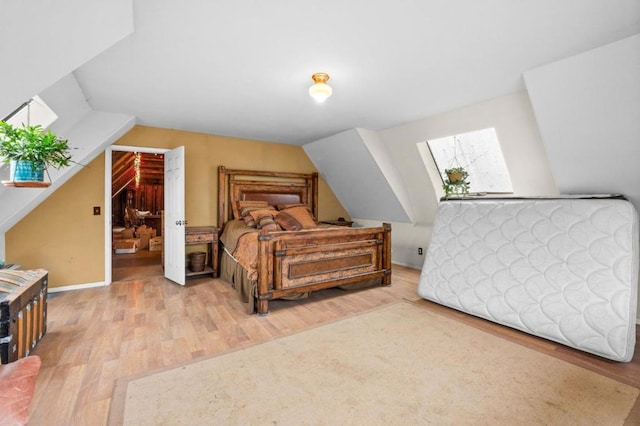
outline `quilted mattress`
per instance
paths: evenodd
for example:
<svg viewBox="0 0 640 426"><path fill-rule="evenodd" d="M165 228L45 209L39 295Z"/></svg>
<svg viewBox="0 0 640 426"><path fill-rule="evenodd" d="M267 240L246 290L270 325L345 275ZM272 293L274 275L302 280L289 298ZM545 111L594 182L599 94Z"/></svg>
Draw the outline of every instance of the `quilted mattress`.
<svg viewBox="0 0 640 426"><path fill-rule="evenodd" d="M440 203L417 290L421 297L464 312L612 360L626 362L632 359L635 343L635 336L639 254L638 214L631 203L621 198L601 198L597 198L447 200Z"/></svg>

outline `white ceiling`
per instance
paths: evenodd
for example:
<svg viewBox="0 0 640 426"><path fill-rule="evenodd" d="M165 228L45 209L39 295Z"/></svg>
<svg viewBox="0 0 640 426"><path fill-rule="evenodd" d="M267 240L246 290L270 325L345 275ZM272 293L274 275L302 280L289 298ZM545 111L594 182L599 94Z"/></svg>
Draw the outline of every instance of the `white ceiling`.
<svg viewBox="0 0 640 426"><path fill-rule="evenodd" d="M326 0L313 2L305 0L133 0L135 32L74 72L93 109L136 115L139 124L300 145L355 127L380 130L524 89L522 72L629 36L640 32L640 0ZM317 104L307 94L312 72L327 71L335 94L323 104Z"/></svg>

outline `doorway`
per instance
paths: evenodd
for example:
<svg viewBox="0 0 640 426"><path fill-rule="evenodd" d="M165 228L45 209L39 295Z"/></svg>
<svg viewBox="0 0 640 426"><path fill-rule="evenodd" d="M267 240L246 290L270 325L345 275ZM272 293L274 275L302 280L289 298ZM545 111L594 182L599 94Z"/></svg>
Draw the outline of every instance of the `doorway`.
<svg viewBox="0 0 640 426"><path fill-rule="evenodd" d="M105 282L127 281L143 278L163 276L162 259L162 216L164 209L164 153L169 150L163 149L120 146L112 146L105 153L105 228L107 247L105 258Z"/></svg>

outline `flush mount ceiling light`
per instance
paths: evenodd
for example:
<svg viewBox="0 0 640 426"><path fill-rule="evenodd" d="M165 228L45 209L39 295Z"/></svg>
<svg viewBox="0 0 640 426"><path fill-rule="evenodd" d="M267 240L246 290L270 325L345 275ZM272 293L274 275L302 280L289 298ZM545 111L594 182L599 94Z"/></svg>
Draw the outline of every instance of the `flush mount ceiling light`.
<svg viewBox="0 0 640 426"><path fill-rule="evenodd" d="M327 73L320 72L312 74L312 79L314 83L309 89L310 96L314 98L318 102L323 102L332 95L332 88L326 83L330 78Z"/></svg>

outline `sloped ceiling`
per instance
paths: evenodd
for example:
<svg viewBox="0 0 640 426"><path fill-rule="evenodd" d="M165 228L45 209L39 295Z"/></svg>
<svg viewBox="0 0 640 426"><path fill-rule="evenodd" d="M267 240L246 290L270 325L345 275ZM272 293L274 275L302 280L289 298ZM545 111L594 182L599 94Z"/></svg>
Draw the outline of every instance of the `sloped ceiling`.
<svg viewBox="0 0 640 426"><path fill-rule="evenodd" d="M352 217L367 219L385 218L385 220L400 222L409 222L410 218L397 198L387 179L378 166L374 157L367 148L362 135L356 128L348 131L305 145L304 150L319 170L323 172L325 178L339 200Z"/></svg>
<svg viewBox="0 0 640 426"><path fill-rule="evenodd" d="M27 2L15 1L2 1L0 9L0 54L2 58L0 72L0 118L5 117L24 102L52 85L92 58L99 54L114 43L133 32L132 0L67 0L63 2L44 0L31 0Z"/></svg>
<svg viewBox="0 0 640 426"><path fill-rule="evenodd" d="M164 154L137 153L126 151L112 151L112 189L111 194L113 198L130 184L135 181L136 173L135 156L139 155L139 184L160 185L164 183Z"/></svg>
<svg viewBox="0 0 640 426"><path fill-rule="evenodd" d="M93 109L134 115L139 124L302 145L352 128L384 129L524 89L523 72L609 43L640 32L640 2L636 0L437 0L283 1L134 0L134 33L77 69L75 74ZM306 94L312 72L328 71L335 95L323 104L317 104Z"/></svg>
<svg viewBox="0 0 640 426"><path fill-rule="evenodd" d="M640 212L640 169L637 165L640 155L640 34L531 71L525 74L528 89L558 188L562 193L621 193L633 202Z"/></svg>

